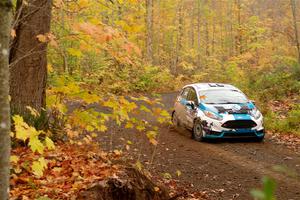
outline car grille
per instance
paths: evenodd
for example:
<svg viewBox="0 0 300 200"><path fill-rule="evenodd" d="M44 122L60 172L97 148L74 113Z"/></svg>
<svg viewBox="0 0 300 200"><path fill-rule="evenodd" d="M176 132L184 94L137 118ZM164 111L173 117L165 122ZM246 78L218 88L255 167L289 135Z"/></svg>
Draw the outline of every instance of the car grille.
<svg viewBox="0 0 300 200"><path fill-rule="evenodd" d="M229 133L225 133L224 136L225 137L240 137L238 138L243 137L256 137L256 134L252 132L241 133L227 132Z"/></svg>
<svg viewBox="0 0 300 200"><path fill-rule="evenodd" d="M228 121L223 124L222 127L232 129L241 129L252 128L258 125L253 121L251 120L231 120L233 121Z"/></svg>

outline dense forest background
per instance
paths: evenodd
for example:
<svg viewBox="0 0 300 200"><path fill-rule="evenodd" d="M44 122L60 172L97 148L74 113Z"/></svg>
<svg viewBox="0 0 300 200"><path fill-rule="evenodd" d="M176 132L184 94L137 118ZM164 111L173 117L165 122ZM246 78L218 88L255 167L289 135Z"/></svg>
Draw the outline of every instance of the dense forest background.
<svg viewBox="0 0 300 200"><path fill-rule="evenodd" d="M300 120L300 1L294 0L97 0L0 0L0 134L0 199L8 199L8 195L15 199L75 199L86 186L107 177L116 178L116 172L126 171L122 165L112 163L117 159L132 163L140 171L145 168L150 169L160 145L161 130L168 132L170 128L170 112L159 97L166 93L176 92L186 84L198 82L219 82L233 84L246 93L249 98L255 100L257 105L263 113L268 137L282 135L294 138L299 144ZM140 146L135 149L133 141L122 138L122 149L117 149L113 145L115 129L141 134L134 138ZM253 195L258 199L274 199L275 182L268 178L264 178L265 191L254 191ZM151 187L149 195L164 195L163 189L142 176ZM111 133L107 141L109 148L103 150L100 142L105 133ZM144 163L141 159L145 145L150 149L149 159ZM166 172L161 175L171 183L172 176ZM293 159L283 152L284 158L279 157L287 162ZM298 187L292 180L292 185L286 184L292 190ZM147 145L140 143L142 137L146 138ZM138 159L133 159L134 151L139 153ZM176 169L176 176L181 176L182 172ZM284 175L283 181L289 180L288 175ZM284 167L276 171L287 171ZM251 186L247 185L247 196ZM270 141L269 145L278 145ZM293 195L286 189L287 195Z"/></svg>
<svg viewBox="0 0 300 200"><path fill-rule="evenodd" d="M298 103L300 86L299 79L300 75L299 30L299 2L294 0L268 0L264 1L254 0L161 0L150 0L144 1L134 0L88 1L84 0L74 1L61 1L54 1L51 38L53 43L48 53L50 74L50 85L55 77L63 75L93 86L95 90L107 91L117 94L122 94L130 92L140 92L147 93L155 91L172 91L177 90L186 83L197 82L226 82L238 86L261 105L266 115L268 128L283 131L299 131L298 121L300 113ZM285 119L279 123L272 123L276 117ZM284 111L278 107L285 107Z"/></svg>

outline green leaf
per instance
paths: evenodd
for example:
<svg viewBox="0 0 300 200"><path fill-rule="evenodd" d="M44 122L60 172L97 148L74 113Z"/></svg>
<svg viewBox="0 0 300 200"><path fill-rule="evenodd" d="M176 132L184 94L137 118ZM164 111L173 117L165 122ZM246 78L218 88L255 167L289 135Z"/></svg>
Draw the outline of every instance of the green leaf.
<svg viewBox="0 0 300 200"><path fill-rule="evenodd" d="M108 128L104 125L100 125L99 129L98 130L102 132L105 132L107 129Z"/></svg>
<svg viewBox="0 0 300 200"><path fill-rule="evenodd" d="M137 161L135 165L139 171L141 171L143 167L142 163L139 161Z"/></svg>
<svg viewBox="0 0 300 200"><path fill-rule="evenodd" d="M125 128L130 129L134 127L134 126L131 122L127 122L125 126Z"/></svg>
<svg viewBox="0 0 300 200"><path fill-rule="evenodd" d="M265 177L263 178L264 192L266 196L266 199L264 200L274 200L275 198L275 197L274 193L276 188L276 184L274 180L267 177Z"/></svg>
<svg viewBox="0 0 300 200"><path fill-rule="evenodd" d="M140 108L141 111L145 111L146 112L151 113L151 110L146 107L147 106L141 105Z"/></svg>
<svg viewBox="0 0 300 200"><path fill-rule="evenodd" d="M74 56L79 58L82 57L82 52L80 50L72 48L68 48L67 50L70 55Z"/></svg>
<svg viewBox="0 0 300 200"><path fill-rule="evenodd" d="M138 131L142 131L146 129L145 126L144 126L140 124L141 125L136 126L136 128Z"/></svg>
<svg viewBox="0 0 300 200"><path fill-rule="evenodd" d="M47 168L47 161L42 157L37 160L39 161L34 161L32 165L32 170L34 175L38 177L44 176L43 175L44 170Z"/></svg>
<svg viewBox="0 0 300 200"><path fill-rule="evenodd" d="M177 169L176 174L178 177L182 175L181 171L179 169L178 171Z"/></svg>
<svg viewBox="0 0 300 200"><path fill-rule="evenodd" d="M51 150L55 149L55 145L53 141L48 137L46 137L45 141L46 147L50 150Z"/></svg>
<svg viewBox="0 0 300 200"><path fill-rule="evenodd" d="M52 200L50 198L45 196L46 197L41 197L34 199L37 200Z"/></svg>
<svg viewBox="0 0 300 200"><path fill-rule="evenodd" d="M163 173L163 177L166 179L171 179L172 177L170 173Z"/></svg>
<svg viewBox="0 0 300 200"><path fill-rule="evenodd" d="M19 157L15 155L11 155L10 158L10 162L17 163L18 163L19 159Z"/></svg>
<svg viewBox="0 0 300 200"><path fill-rule="evenodd" d="M31 149L33 152L37 152L41 154L43 153L45 147L44 147L43 143L39 140L37 136L31 136L29 141L29 145Z"/></svg>
<svg viewBox="0 0 300 200"><path fill-rule="evenodd" d="M165 117L169 117L170 115L166 110L162 110L160 114L160 115Z"/></svg>
<svg viewBox="0 0 300 200"><path fill-rule="evenodd" d="M148 139L155 139L157 135L157 132L153 131L148 131L146 135L147 135Z"/></svg>
<svg viewBox="0 0 300 200"><path fill-rule="evenodd" d="M263 190L253 190L250 192L253 197L259 200L276 200L275 194L276 184L274 180L267 177L263 177Z"/></svg>
<svg viewBox="0 0 300 200"><path fill-rule="evenodd" d="M264 200L265 199L265 195L263 191L259 190L253 190L250 192L253 197L260 200Z"/></svg>
<svg viewBox="0 0 300 200"><path fill-rule="evenodd" d="M15 126L16 138L24 141L28 139L30 136L30 132L28 130L29 126L25 123L22 117L18 115L14 115L16 116L13 116L14 126Z"/></svg>
<svg viewBox="0 0 300 200"><path fill-rule="evenodd" d="M87 124L86 129L88 132L93 132L95 129L93 126L89 125L88 126Z"/></svg>

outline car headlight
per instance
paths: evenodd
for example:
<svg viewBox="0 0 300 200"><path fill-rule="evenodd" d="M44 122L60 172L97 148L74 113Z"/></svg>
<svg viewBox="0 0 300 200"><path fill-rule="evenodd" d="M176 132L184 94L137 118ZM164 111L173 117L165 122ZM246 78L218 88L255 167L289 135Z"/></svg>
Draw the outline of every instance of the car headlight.
<svg viewBox="0 0 300 200"><path fill-rule="evenodd" d="M261 116L262 115L258 109L254 108L255 109L252 109L250 113L252 117L253 116L255 119L259 119Z"/></svg>
<svg viewBox="0 0 300 200"><path fill-rule="evenodd" d="M220 122L223 118L220 116L215 114L215 113L208 111L204 111L204 114L208 117L216 120L220 120Z"/></svg>

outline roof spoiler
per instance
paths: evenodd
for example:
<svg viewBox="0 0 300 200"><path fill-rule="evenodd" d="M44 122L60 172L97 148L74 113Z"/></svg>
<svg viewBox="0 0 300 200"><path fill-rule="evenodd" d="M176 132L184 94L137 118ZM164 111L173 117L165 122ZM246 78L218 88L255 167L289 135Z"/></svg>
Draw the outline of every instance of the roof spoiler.
<svg viewBox="0 0 300 200"><path fill-rule="evenodd" d="M224 87L224 85L222 84L217 84L219 83L215 84L209 83L208 85L211 87Z"/></svg>

